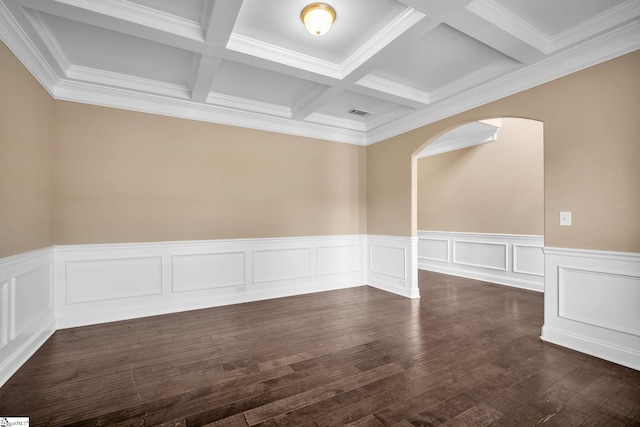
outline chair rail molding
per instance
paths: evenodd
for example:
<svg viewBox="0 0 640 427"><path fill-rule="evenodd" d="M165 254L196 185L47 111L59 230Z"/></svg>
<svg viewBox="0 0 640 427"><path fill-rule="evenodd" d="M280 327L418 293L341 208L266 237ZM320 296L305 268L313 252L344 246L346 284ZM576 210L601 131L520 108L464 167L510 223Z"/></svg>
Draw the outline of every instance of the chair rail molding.
<svg viewBox="0 0 640 427"><path fill-rule="evenodd" d="M544 251L545 257L545 318L541 339L629 367L640 371L640 254L591 250L568 249L545 247Z"/></svg>

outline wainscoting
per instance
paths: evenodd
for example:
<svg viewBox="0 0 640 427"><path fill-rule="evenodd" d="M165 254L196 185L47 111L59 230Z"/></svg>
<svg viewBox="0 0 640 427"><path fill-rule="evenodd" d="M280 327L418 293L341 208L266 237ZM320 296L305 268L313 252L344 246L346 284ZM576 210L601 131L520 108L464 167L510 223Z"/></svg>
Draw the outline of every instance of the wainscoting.
<svg viewBox="0 0 640 427"><path fill-rule="evenodd" d="M416 258L418 241L414 238L406 237L375 235L369 235L367 239L368 253L368 260L367 283L372 286L386 291L410 298L419 298Z"/></svg>
<svg viewBox="0 0 640 427"><path fill-rule="evenodd" d="M128 244L56 246L55 275L55 303L57 327L64 328L223 305L366 285L366 235L254 239Z"/></svg>
<svg viewBox="0 0 640 427"><path fill-rule="evenodd" d="M544 292L544 257L543 250L544 240L543 236L472 233L423 231L418 231L418 268L426 270L459 276L537 291Z"/></svg>
<svg viewBox="0 0 640 427"><path fill-rule="evenodd" d="M10 377L56 330L53 303L53 248L47 248L0 259L0 386L6 382Z"/></svg>
<svg viewBox="0 0 640 427"><path fill-rule="evenodd" d="M602 358L640 371L640 254L586 250L551 248L545 248L545 320L541 338L547 341Z"/></svg>
<svg viewBox="0 0 640 427"><path fill-rule="evenodd" d="M542 249L542 237L431 232L422 231L418 238L372 235L359 235L124 244L57 246L0 259L0 386L58 329L245 302L367 285L410 298L418 298L417 268L423 269L545 292L545 321L541 339L640 370L640 254L549 248Z"/></svg>

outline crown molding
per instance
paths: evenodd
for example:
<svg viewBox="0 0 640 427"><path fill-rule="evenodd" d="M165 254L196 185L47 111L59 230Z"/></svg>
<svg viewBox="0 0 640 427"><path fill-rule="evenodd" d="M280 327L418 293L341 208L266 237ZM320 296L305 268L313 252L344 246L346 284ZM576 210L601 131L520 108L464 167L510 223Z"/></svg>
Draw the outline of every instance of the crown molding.
<svg viewBox="0 0 640 427"><path fill-rule="evenodd" d="M189 89L184 86L143 78L113 72L75 65L70 65L67 70L66 74L67 78L75 80L133 90L140 92L148 92L181 99L190 99Z"/></svg>
<svg viewBox="0 0 640 427"><path fill-rule="evenodd" d="M291 110L289 107L242 98L215 92L210 92L206 99L206 103L220 106L240 109L258 113L282 117L291 118Z"/></svg>
<svg viewBox="0 0 640 427"><path fill-rule="evenodd" d="M58 41L51 32L50 29L45 23L40 12L30 9L25 9L25 15L38 35L39 35L42 41L48 49L53 58L63 73L66 73L71 64Z"/></svg>
<svg viewBox="0 0 640 427"><path fill-rule="evenodd" d="M66 80L61 80L55 87L53 94L55 99L168 116L280 133L358 145L366 145L366 133L347 129L340 129L320 124L297 121L287 118L247 111L241 111L221 106L196 103L186 99L177 99L120 88L109 88L92 83Z"/></svg>
<svg viewBox="0 0 640 427"><path fill-rule="evenodd" d="M323 114L319 113L313 113L307 116L305 120L311 122L325 125L335 127L335 126L356 131L363 132L363 134L366 130L366 124L363 122Z"/></svg>
<svg viewBox="0 0 640 427"><path fill-rule="evenodd" d="M49 65L36 46L14 18L4 3L0 0L0 38L5 44L51 96L53 96L54 88L58 81L59 77L55 70Z"/></svg>

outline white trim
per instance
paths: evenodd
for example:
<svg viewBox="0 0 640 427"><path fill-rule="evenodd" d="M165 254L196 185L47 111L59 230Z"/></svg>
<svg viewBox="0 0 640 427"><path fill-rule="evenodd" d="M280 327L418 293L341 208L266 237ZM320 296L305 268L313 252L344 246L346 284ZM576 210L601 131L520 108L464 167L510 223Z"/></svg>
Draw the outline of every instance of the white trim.
<svg viewBox="0 0 640 427"><path fill-rule="evenodd" d="M540 338L545 341L613 362L636 370L640 370L640 353L637 349L620 346L586 336L559 329L545 325L542 329Z"/></svg>
<svg viewBox="0 0 640 427"><path fill-rule="evenodd" d="M555 255L587 258L604 259L614 261L623 261L640 262L640 253L607 251L603 250L585 249L567 248L549 247L545 246L543 249L545 255Z"/></svg>

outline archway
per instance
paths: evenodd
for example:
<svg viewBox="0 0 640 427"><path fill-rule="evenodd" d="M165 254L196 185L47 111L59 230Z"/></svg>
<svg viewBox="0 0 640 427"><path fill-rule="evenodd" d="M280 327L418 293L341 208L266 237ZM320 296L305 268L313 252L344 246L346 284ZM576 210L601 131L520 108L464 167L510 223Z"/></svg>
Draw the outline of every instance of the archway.
<svg viewBox="0 0 640 427"><path fill-rule="evenodd" d="M417 269L429 270L538 291L544 290L544 173L543 152L544 146L543 123L535 120L510 117L460 123L426 141L412 156L412 217L415 218L417 246L415 265Z"/></svg>

